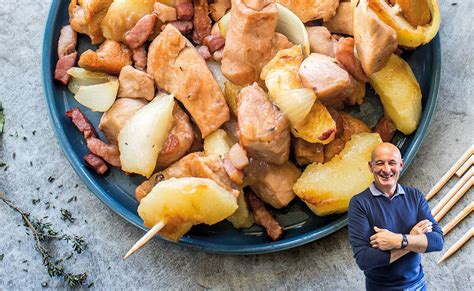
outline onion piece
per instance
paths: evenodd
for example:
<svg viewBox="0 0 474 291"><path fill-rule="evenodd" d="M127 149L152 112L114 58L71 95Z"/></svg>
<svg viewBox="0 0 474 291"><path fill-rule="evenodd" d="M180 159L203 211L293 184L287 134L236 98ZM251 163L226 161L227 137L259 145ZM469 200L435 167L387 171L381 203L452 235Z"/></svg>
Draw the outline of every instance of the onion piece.
<svg viewBox="0 0 474 291"><path fill-rule="evenodd" d="M309 88L301 88L297 89L276 91L272 98L274 102L287 117L291 124L296 125L303 121L310 111L316 99L316 96L313 90Z"/></svg>
<svg viewBox="0 0 474 291"><path fill-rule="evenodd" d="M152 101L137 111L126 123L118 135L118 142L120 153L120 159L123 171L131 173L137 173L149 178L155 169L157 158L167 138L169 132L172 126L172 113L175 102L173 95L163 93L154 98Z"/></svg>
<svg viewBox="0 0 474 291"><path fill-rule="evenodd" d="M110 108L115 101L118 92L119 84L118 80L116 78L110 80L106 83L99 84L95 85L85 86L80 86L77 91L74 97L78 102L93 111L105 112Z"/></svg>
<svg viewBox="0 0 474 291"><path fill-rule="evenodd" d="M105 73L99 72L90 71L82 68L76 67L71 67L67 72L72 78L68 85L68 89L75 95L79 89L79 87L100 84L105 83L112 79L116 78Z"/></svg>
<svg viewBox="0 0 474 291"><path fill-rule="evenodd" d="M203 148L204 146L204 152L206 156L213 155L223 156L224 155L229 152L231 144L231 142L228 137L226 132L222 129L218 129L212 133L205 138Z"/></svg>
<svg viewBox="0 0 474 291"><path fill-rule="evenodd" d="M220 63L213 61L207 61L207 65L217 83L218 83L222 91L224 90L224 83L229 81L223 74L221 70L221 63Z"/></svg>

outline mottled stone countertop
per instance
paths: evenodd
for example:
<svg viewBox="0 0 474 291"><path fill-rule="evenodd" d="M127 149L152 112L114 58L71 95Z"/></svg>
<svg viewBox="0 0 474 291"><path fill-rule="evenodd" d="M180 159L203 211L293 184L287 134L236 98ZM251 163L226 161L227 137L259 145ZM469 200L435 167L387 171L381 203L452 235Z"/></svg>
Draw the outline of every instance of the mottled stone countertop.
<svg viewBox="0 0 474 291"><path fill-rule="evenodd" d="M364 276L354 262L348 240L347 227L323 239L295 249L266 255L239 256L220 255L199 252L157 239L125 262L121 257L143 233L113 212L90 192L72 169L59 146L49 120L42 89L40 64L43 32L51 1L2 0L0 12L0 99L5 110L6 119L5 132L0 143L0 161L8 164L8 169L0 168L0 188L12 201L39 217L48 215L57 227L63 228L67 225L60 218L60 209L64 207L72 211L77 220L67 228L68 232L80 234L87 238L89 245L87 251L70 259L74 272L87 271L94 288L107 289L123 289L127 288L154 289L160 288L181 289L219 288L232 289L270 288L343 290L364 288ZM442 48L442 73L437 109L423 144L401 182L427 192L452 164L473 143L474 105L474 61L472 56L474 31L472 23L473 0L459 1L441 1L443 20L440 32ZM61 280L49 278L38 254L33 248L33 240L26 235L20 216L0 202L0 289L40 289L43 281L53 288L65 287ZM442 253L423 254L423 264L429 289L450 290L471 288L474 281L474 241L471 241L441 266L436 264ZM446 236L445 250L474 225L474 218L472 214ZM471 189L443 220L442 226L474 199ZM433 207L458 179L454 177L448 184L429 204ZM41 205L32 205L32 198L41 198ZM67 202L74 195L78 197L77 201ZM44 205L49 200L52 208L47 209ZM47 181L50 176L56 179L51 183Z"/></svg>

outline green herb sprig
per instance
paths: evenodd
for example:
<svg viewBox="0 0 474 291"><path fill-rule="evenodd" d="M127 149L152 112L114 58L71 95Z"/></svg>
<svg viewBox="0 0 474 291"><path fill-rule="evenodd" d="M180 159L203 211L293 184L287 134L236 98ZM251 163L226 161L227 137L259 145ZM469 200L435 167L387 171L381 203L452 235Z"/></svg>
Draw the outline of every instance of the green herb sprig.
<svg viewBox="0 0 474 291"><path fill-rule="evenodd" d="M28 234L32 234L35 242L35 248L40 254L43 260L43 265L46 266L49 276L54 277L63 277L70 287L82 285L87 281L87 272L76 274L67 272L63 264L63 259L57 259L51 255L50 251L47 247L48 243L54 240L64 240L72 244L73 249L76 253L80 253L87 247L87 243L82 236L62 234L54 229L51 223L35 218L15 205L9 200L4 197L4 193L0 192L0 200L1 200L12 209L19 213L24 221L24 225L28 228Z"/></svg>

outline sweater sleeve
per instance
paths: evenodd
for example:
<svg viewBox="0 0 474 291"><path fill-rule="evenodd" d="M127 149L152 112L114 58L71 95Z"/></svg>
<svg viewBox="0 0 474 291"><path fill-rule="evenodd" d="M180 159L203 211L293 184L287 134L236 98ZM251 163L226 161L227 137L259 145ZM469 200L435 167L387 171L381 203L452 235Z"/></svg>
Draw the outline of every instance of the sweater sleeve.
<svg viewBox="0 0 474 291"><path fill-rule="evenodd" d="M427 248L425 253L437 251L442 251L444 243L443 233L437 222L432 215L428 204L422 192L417 193L419 198L418 217L418 221L426 219L430 220L433 224L433 231L425 234L427 238L428 244Z"/></svg>
<svg viewBox="0 0 474 291"><path fill-rule="evenodd" d="M370 244L370 237L373 233L373 232L370 226L368 218L359 201L353 198L350 202L348 213L348 221L349 239L353 252L354 257L359 268L364 271L378 267L385 266L390 264L390 251L383 251L373 248Z"/></svg>

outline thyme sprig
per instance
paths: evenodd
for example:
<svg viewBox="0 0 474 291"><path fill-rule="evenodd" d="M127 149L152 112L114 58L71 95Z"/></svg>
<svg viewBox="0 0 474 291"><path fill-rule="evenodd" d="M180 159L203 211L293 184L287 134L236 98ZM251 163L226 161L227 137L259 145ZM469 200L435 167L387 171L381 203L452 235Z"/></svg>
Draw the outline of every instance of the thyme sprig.
<svg viewBox="0 0 474 291"><path fill-rule="evenodd" d="M82 236L62 234L54 229L51 223L36 218L15 205L9 200L4 197L4 193L0 192L0 200L1 200L12 209L19 213L24 221L24 225L28 228L29 234L32 234L35 242L35 248L40 254L42 258L44 267L45 266L50 277L63 277L66 282L72 287L84 284L87 279L87 272L76 274L67 272L63 264L63 259L57 259L51 255L50 251L47 247L48 243L54 240L64 240L72 244L73 250L77 253L81 253L88 245Z"/></svg>

